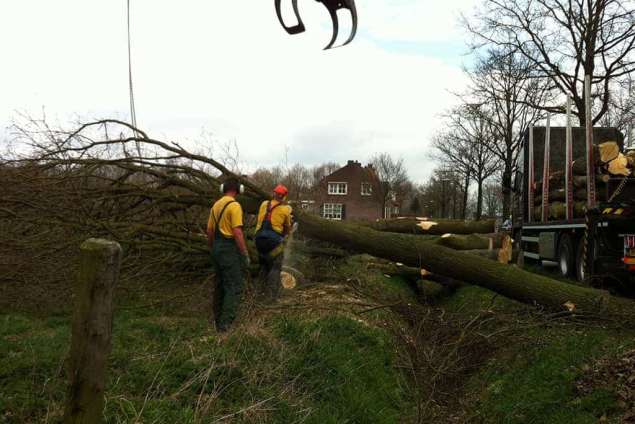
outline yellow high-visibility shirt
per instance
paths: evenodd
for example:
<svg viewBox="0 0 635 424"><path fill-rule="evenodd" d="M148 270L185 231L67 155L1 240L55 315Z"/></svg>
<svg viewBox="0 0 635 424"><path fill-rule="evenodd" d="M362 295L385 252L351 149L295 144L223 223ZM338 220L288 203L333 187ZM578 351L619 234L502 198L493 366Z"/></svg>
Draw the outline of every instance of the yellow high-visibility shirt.
<svg viewBox="0 0 635 424"><path fill-rule="evenodd" d="M218 219L223 209L228 202L235 201L227 206L219 223L219 228L222 235L228 238L233 238L233 230L234 228L243 226L243 213L242 208L238 202L232 197L228 196L224 196L216 202L215 202L211 209L207 226L208 232L214 233L215 229L215 223Z"/></svg>
<svg viewBox="0 0 635 424"><path fill-rule="evenodd" d="M291 228L291 217L292 209L290 205L282 204L275 200L271 200L271 208L279 204L281 205L276 207L272 210L271 219L271 223L273 230L283 235L284 227ZM259 211L257 222L256 231L260 229L265 218L269 201L266 201L261 204Z"/></svg>

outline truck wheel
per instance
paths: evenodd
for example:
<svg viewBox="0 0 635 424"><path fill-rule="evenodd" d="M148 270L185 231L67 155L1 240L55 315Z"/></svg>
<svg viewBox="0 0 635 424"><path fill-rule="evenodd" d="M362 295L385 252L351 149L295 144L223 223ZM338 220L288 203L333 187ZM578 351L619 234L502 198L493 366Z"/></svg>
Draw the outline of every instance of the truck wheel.
<svg viewBox="0 0 635 424"><path fill-rule="evenodd" d="M560 239L558 250L558 263L561 275L565 277L568 277L574 274L575 270L575 265L573 244L569 235L564 234Z"/></svg>

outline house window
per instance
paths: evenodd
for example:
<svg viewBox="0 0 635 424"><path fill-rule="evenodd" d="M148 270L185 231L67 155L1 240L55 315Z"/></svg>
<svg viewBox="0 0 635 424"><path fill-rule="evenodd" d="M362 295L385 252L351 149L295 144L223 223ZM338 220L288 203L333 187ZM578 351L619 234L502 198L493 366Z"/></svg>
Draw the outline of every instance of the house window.
<svg viewBox="0 0 635 424"><path fill-rule="evenodd" d="M364 183L364 181L361 185L361 195L364 196L368 196L372 195L372 184L370 183Z"/></svg>
<svg viewBox="0 0 635 424"><path fill-rule="evenodd" d="M327 219L338 220L342 220L343 216L343 204L333 204L327 203L323 205L323 218Z"/></svg>
<svg viewBox="0 0 635 424"><path fill-rule="evenodd" d="M346 195L347 193L347 183L343 182L329 182L328 185L328 194L333 195Z"/></svg>

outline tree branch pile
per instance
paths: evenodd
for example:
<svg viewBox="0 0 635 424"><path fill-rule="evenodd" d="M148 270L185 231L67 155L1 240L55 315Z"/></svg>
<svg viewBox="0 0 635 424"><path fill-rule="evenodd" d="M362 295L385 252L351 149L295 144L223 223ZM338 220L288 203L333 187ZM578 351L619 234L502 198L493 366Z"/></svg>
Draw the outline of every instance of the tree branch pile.
<svg viewBox="0 0 635 424"><path fill-rule="evenodd" d="M79 245L86 237L106 237L119 241L126 250L122 280L125 285L125 276L140 275L185 282L189 277L198 278L211 272L204 232L211 202L219 196L218 186L223 176L233 174L224 165L205 155L192 153L177 144L156 140L123 122L107 120L82 125L76 132L53 130L43 122L31 121L23 127L15 129L15 149L0 156L0 274L2 281L17 284L33 280L45 285L67 286L74 276L74 259ZM248 196L240 201L248 208L255 209L257 205L254 200L260 190L248 181L244 181Z"/></svg>

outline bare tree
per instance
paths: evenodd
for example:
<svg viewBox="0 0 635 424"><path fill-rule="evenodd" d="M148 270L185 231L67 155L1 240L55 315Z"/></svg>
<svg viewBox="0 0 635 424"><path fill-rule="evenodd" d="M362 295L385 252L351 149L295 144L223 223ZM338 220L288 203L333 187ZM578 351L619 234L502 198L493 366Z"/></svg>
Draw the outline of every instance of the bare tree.
<svg viewBox="0 0 635 424"><path fill-rule="evenodd" d="M489 181L484 184L483 192L484 204L485 215L491 218L494 218L498 216L502 213L502 200L503 194L501 189L501 185L496 181ZM503 215L505 218L509 215Z"/></svg>
<svg viewBox="0 0 635 424"><path fill-rule="evenodd" d="M380 203L385 214L387 204L393 199L403 196L406 190L406 185L409 180L402 158L395 159L388 153L378 153L370 161L376 174L378 181L374 194L378 202Z"/></svg>
<svg viewBox="0 0 635 424"><path fill-rule="evenodd" d="M313 167L312 172L312 185L313 189L317 188L321 180L332 173L341 168L340 164L333 162L328 162L323 164Z"/></svg>
<svg viewBox="0 0 635 424"><path fill-rule="evenodd" d="M275 166L271 168L258 168L249 178L265 189L270 190L280 183L284 184L289 188L291 200L301 200L310 199L322 178L330 174L341 167L335 163L327 163L309 168L301 164L296 164L290 167Z"/></svg>
<svg viewBox="0 0 635 424"><path fill-rule="evenodd" d="M465 219L467 210L467 187L469 188L469 184L466 186L464 182L464 176L454 170L450 170L443 168L435 170L430 179L421 187L419 197L420 209L424 215L439 218L460 218Z"/></svg>
<svg viewBox="0 0 635 424"><path fill-rule="evenodd" d="M310 195L312 189L313 175L311 170L300 164L296 164L288 169L282 181L286 185L290 192L289 194L289 198L297 201L305 199Z"/></svg>
<svg viewBox="0 0 635 424"><path fill-rule="evenodd" d="M501 162L502 206L502 215L509 216L511 205L512 181L525 130L545 113L531 106L535 104L542 104L552 98L545 79L532 77L532 64L528 59L506 47L497 49L489 49L485 56L477 57L476 65L468 73L471 80L471 94L481 106L475 112L488 121L494 142L485 144Z"/></svg>
<svg viewBox="0 0 635 424"><path fill-rule="evenodd" d="M479 48L484 44L502 47L523 55L534 67L536 77L547 77L561 93L571 96L581 125L585 124L585 106L584 77L590 74L598 104L593 116L593 123L597 123L609 110L611 94L610 83L627 75L635 69L635 0L484 0L482 8L470 19L465 19L466 26L476 37L474 47ZM557 113L563 113L562 106L531 103L534 107Z"/></svg>
<svg viewBox="0 0 635 424"><path fill-rule="evenodd" d="M623 133L629 137L629 143L632 143L632 130L635 123L635 83L631 74L620 81L613 84L612 95L610 101L610 106L608 111L601 119L601 126L618 128Z"/></svg>
<svg viewBox="0 0 635 424"><path fill-rule="evenodd" d="M438 134L434 139L433 144L438 153L437 157L445 163L450 163L454 169L463 173L477 183L477 200L476 219L480 219L482 215L483 197L483 182L500 169L500 165L491 147L492 142L496 144L495 135L492 131L490 123L491 119L484 116L485 111L480 109L479 105L467 104L452 110L447 116L447 130Z"/></svg>
<svg viewBox="0 0 635 424"><path fill-rule="evenodd" d="M256 184L266 190L273 190L274 187L282 181L284 176L284 172L282 168L277 166L270 168L258 168L250 177Z"/></svg>

